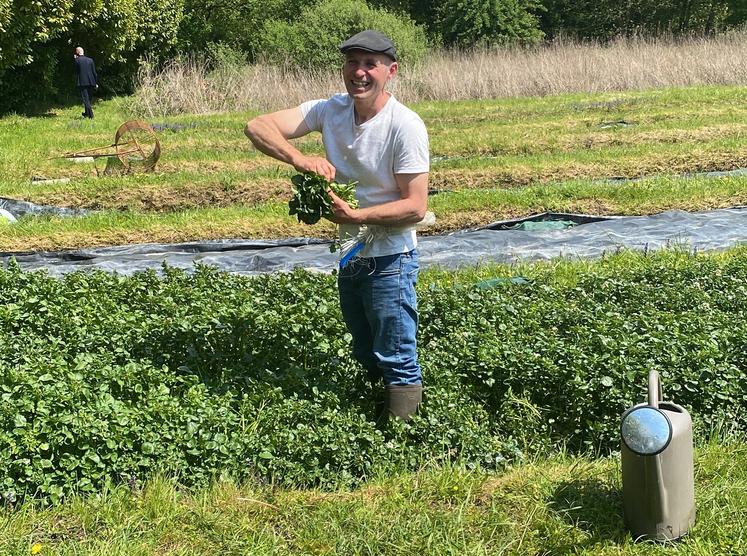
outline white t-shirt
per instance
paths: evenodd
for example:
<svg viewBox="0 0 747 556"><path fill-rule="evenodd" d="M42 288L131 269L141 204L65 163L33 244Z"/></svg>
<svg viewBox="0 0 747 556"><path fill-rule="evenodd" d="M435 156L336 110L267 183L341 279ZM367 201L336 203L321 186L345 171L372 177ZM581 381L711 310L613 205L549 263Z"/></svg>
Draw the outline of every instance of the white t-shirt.
<svg viewBox="0 0 747 556"><path fill-rule="evenodd" d="M425 173L429 171L429 148L427 131L423 122L417 114L399 102L391 95L382 110L369 120L360 125L355 124L353 99L347 94L336 94L326 100L314 100L303 103L300 108L306 124L310 130L321 132L327 158L336 168L335 182L342 183L357 181L356 198L362 208L397 200L401 198L401 192L395 180L395 174ZM408 252L416 247L417 243L414 224L395 227L376 226L375 240L367 245L359 255L365 257L373 257ZM340 225L340 239L355 237L359 231L358 225Z"/></svg>

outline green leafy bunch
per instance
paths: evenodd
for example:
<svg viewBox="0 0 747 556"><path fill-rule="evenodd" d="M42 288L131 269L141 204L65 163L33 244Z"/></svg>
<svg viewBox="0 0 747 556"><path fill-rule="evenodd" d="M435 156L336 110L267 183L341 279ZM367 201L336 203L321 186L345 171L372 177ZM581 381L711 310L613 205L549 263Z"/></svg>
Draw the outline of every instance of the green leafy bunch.
<svg viewBox="0 0 747 556"><path fill-rule="evenodd" d="M332 201L327 191L331 190L353 208L357 208L358 204L355 194L355 186L357 182L351 182L344 184L328 181L323 177L315 173L305 173L296 175L291 178L293 186L293 195L289 202L289 215L296 215L299 221L309 224L316 224L322 217L329 218L333 215L332 208Z"/></svg>

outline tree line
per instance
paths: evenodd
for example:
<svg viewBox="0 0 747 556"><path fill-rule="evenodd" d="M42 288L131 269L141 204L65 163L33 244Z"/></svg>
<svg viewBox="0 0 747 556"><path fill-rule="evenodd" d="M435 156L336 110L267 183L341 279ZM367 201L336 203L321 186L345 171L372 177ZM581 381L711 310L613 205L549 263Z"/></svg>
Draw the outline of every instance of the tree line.
<svg viewBox="0 0 747 556"><path fill-rule="evenodd" d="M606 41L622 36L712 35L742 26L747 22L747 2L740 0L368 0L133 0L0 0L0 111L9 112L70 91L72 78L72 49L81 44L97 62L104 92L117 95L131 91L139 63L146 57L158 63L182 53L198 53L208 60L261 61L298 67L326 67L339 63L333 46L355 31L365 27L381 29L393 37L404 60L417 61L429 48L468 48L510 45L533 45L560 38Z"/></svg>

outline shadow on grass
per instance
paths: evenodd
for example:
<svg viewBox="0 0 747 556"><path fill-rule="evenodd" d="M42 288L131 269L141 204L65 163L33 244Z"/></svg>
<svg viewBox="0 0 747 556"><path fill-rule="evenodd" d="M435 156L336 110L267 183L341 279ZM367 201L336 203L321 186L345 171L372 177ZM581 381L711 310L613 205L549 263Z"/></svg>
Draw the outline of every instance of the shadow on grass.
<svg viewBox="0 0 747 556"><path fill-rule="evenodd" d="M37 98L28 98L16 103L11 102L6 99L0 99L0 118L15 114L20 117L49 119L58 117L57 111L76 107L83 111L83 103L74 82L62 92ZM93 98L93 107L95 112L97 102L110 99L113 95L101 89L97 89Z"/></svg>
<svg viewBox="0 0 747 556"><path fill-rule="evenodd" d="M629 538L623 522L623 508L621 492L608 483L600 480L587 478L565 481L558 485L549 501L551 514L557 516L558 521L584 533L585 539L579 543L578 538L573 542L567 542L566 535L555 539L549 538L543 549L552 554L576 553L581 548L589 548L597 545L622 544Z"/></svg>

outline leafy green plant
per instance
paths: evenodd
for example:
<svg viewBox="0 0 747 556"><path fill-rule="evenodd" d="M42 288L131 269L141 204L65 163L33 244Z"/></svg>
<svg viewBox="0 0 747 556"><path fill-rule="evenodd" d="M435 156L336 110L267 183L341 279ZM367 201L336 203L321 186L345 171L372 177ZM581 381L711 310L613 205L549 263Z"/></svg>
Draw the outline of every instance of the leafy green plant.
<svg viewBox="0 0 747 556"><path fill-rule="evenodd" d="M368 477L447 462L491 469L521 458L526 451L547 451L558 443L570 450L608 452L618 447L620 413L645 398L647 370L654 367L662 374L665 398L685 406L693 414L698 439L726 424L738 431L747 428L747 250L724 259L675 252L605 261L578 269L573 280L559 280L551 271L527 281L491 282L492 287L421 282L419 352L426 387L421 412L409 423L393 422L383 431L374 426L376 390L351 357L350 337L341 318L334 277L300 271L248 279L199 265L190 273L168 267L127 277L97 272L79 272L57 279L40 272L22 272L14 263L0 273L0 494L6 502L28 496L54 502L72 492L96 492L110 484L139 482L155 474L169 474L185 485L204 484L221 475L276 484L332 488L356 485Z"/></svg>
<svg viewBox="0 0 747 556"><path fill-rule="evenodd" d="M323 177L314 173L295 174L291 179L293 186L291 199L288 204L290 215L296 215L299 221L308 224L315 224L322 218L329 218L333 216L331 198L328 193L329 189L353 208L357 208L358 204L355 194L355 186L357 182L350 182L346 185L328 181Z"/></svg>

